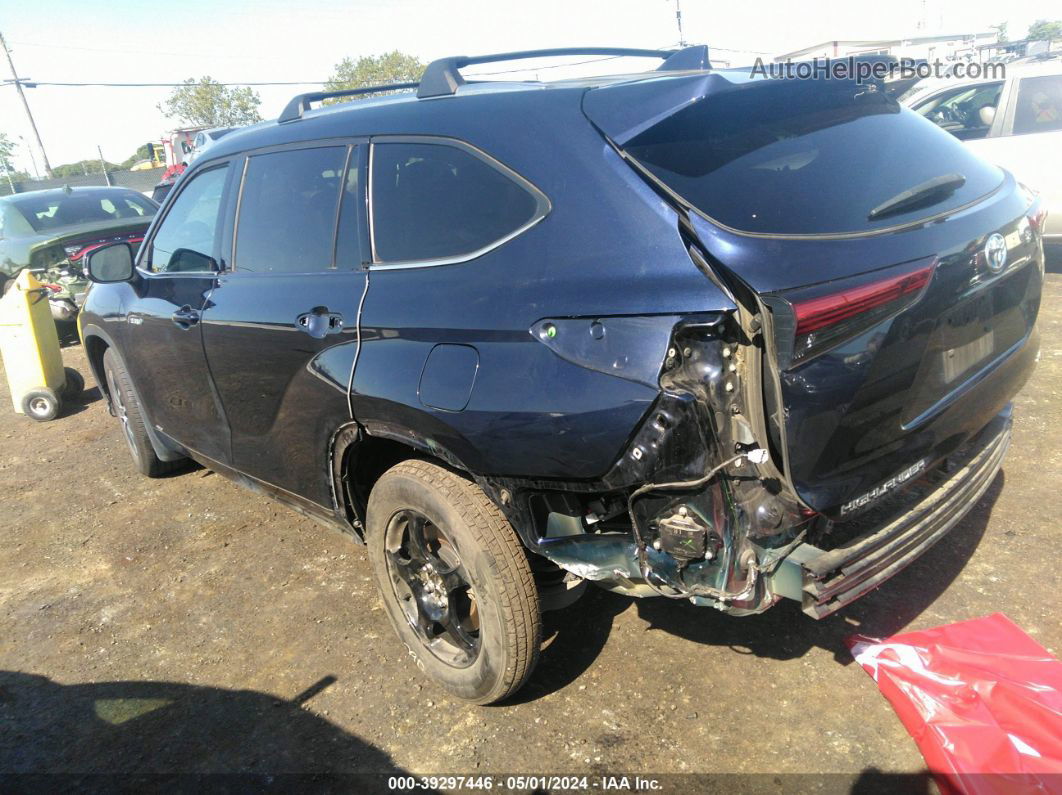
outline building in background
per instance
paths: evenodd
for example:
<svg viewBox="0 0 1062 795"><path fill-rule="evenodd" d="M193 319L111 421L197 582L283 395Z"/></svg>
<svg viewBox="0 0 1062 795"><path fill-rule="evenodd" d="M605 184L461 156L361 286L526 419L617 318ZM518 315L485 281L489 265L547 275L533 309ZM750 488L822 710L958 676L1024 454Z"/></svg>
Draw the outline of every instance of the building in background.
<svg viewBox="0 0 1062 795"><path fill-rule="evenodd" d="M903 38L864 40L830 40L774 57L775 62L811 60L817 58L841 58L857 55L891 55L896 57L930 61L938 59L943 62L963 60L980 60L980 49L982 45L994 45L999 37L995 31L978 33L946 34L921 34Z"/></svg>

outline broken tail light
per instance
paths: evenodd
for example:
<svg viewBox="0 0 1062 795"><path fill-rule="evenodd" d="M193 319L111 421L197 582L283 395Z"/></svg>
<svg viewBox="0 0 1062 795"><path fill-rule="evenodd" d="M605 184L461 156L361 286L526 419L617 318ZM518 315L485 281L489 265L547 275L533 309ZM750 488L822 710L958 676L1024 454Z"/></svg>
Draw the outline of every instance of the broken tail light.
<svg viewBox="0 0 1062 795"><path fill-rule="evenodd" d="M1030 225L1034 233L1042 237L1048 213L1046 206L1041 206L1038 210L1030 214L1028 217Z"/></svg>
<svg viewBox="0 0 1062 795"><path fill-rule="evenodd" d="M827 351L907 309L919 301L930 281L936 264L936 258L916 264L887 269L888 275L877 272L871 275L789 292L767 301L774 313L775 333L782 366L798 364Z"/></svg>

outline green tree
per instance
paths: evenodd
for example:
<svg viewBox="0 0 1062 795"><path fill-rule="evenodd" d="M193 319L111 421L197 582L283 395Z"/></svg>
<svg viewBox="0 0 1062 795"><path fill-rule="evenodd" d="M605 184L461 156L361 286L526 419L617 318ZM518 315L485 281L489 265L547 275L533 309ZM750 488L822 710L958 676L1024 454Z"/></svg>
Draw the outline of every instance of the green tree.
<svg viewBox="0 0 1062 795"><path fill-rule="evenodd" d="M11 141L5 133L0 132L0 171L3 171L5 166L9 172L14 173L15 169L13 161L13 157L15 148L15 143Z"/></svg>
<svg viewBox="0 0 1062 795"><path fill-rule="evenodd" d="M363 56L355 60L346 57L334 67L333 73L325 85L325 90L332 91L403 82L414 82L419 80L426 66L417 58L395 50L378 56ZM357 97L336 99L332 101L348 101Z"/></svg>
<svg viewBox="0 0 1062 795"><path fill-rule="evenodd" d="M989 26L990 29L997 32L997 42L1002 43L1009 41L1008 34L1008 23L1005 21L998 24Z"/></svg>
<svg viewBox="0 0 1062 795"><path fill-rule="evenodd" d="M63 177L92 175L102 173L101 161L97 158L93 158L53 167L53 172L55 177ZM106 166L108 171L120 170L122 166L107 161Z"/></svg>
<svg viewBox="0 0 1062 795"><path fill-rule="evenodd" d="M1031 24L1028 30L1027 38L1032 40L1049 41L1062 38L1062 20L1051 21L1040 19Z"/></svg>
<svg viewBox="0 0 1062 795"><path fill-rule="evenodd" d="M169 117L192 126L217 127L238 126L254 123L261 120L258 108L261 102L259 95L249 87L226 87L206 75L197 81L191 78L184 81L183 85L174 89L163 104L158 105L159 110Z"/></svg>

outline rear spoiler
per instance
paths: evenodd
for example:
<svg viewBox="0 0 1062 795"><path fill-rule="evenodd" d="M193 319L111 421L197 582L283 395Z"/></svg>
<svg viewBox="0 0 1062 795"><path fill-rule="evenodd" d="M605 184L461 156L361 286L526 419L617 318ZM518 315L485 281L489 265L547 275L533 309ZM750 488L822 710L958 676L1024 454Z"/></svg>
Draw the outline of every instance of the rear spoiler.
<svg viewBox="0 0 1062 795"><path fill-rule="evenodd" d="M708 46L700 45L674 50L640 49L604 47L578 47L530 50L474 56L449 56L432 61L426 68L419 81L362 87L332 91L310 92L293 96L277 120L282 123L300 119L312 103L327 99L415 89L419 99L453 95L461 85L467 83L458 70L473 65L547 57L579 55L595 55L607 57L637 57L658 58L664 61L657 71L711 70Z"/></svg>

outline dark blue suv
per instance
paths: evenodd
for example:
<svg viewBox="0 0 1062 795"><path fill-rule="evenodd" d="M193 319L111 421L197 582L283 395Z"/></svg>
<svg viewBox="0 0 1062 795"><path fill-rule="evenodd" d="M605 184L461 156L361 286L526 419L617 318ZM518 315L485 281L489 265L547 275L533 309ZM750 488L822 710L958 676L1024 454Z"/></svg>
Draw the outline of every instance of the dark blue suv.
<svg viewBox="0 0 1062 795"><path fill-rule="evenodd" d="M1010 436L1009 401L1029 376L1037 356L1036 319L1043 275L1041 204L1009 174L978 159L933 124L899 105L871 79L774 79L709 67L705 47L672 52L603 50L664 59L654 72L551 83L472 83L461 78L463 66L544 53L444 59L431 64L419 83L296 97L279 119L229 134L190 168L158 214L135 260L125 243L93 252L86 267L94 281L80 323L87 354L141 472L156 476L191 458L365 542L389 617L419 666L458 696L480 704L502 699L523 685L538 656L541 611L571 603L588 581L624 594L688 600L736 615L756 613L787 597L820 618L881 584L943 536L985 491L1001 464ZM310 111L312 101L379 90L398 93Z"/></svg>

